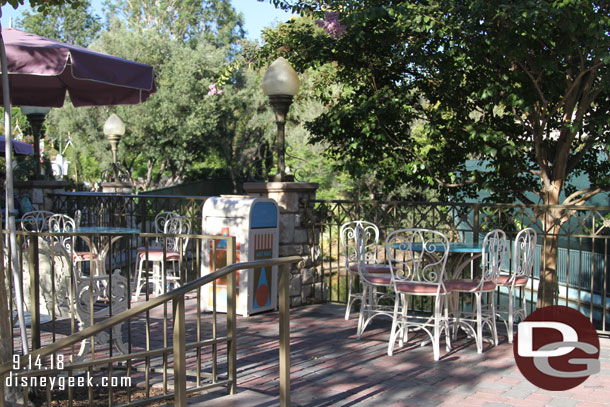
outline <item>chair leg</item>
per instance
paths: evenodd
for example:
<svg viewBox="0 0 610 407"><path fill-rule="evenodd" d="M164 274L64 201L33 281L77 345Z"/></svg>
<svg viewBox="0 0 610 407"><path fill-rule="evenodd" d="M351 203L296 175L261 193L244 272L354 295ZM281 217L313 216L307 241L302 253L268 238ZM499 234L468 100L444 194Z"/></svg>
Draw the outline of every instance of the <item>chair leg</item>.
<svg viewBox="0 0 610 407"><path fill-rule="evenodd" d="M144 259L143 260L142 256L138 256L139 265L138 270L136 281L136 289L133 300L137 300L139 297L142 286L146 283L142 281L142 271Z"/></svg>
<svg viewBox="0 0 610 407"><path fill-rule="evenodd" d="M434 326L432 342L433 348L434 360L437 361L440 359L440 333L441 331L440 327L441 311L441 297L437 295L435 300L434 319Z"/></svg>
<svg viewBox="0 0 610 407"><path fill-rule="evenodd" d="M514 327L514 308L513 297L514 293L513 292L513 287L509 288L509 295L508 318L508 327L507 331L508 337L508 343L513 343Z"/></svg>
<svg viewBox="0 0 610 407"><path fill-rule="evenodd" d="M450 300L452 311L454 315L454 320L453 329L451 334L452 340L457 341L457 336L460 325L460 317L459 300L460 302L459 296L459 292L450 294Z"/></svg>
<svg viewBox="0 0 610 407"><path fill-rule="evenodd" d="M450 330L451 326L449 322L449 307L448 302L449 304L450 299L448 295L446 295L442 297L443 303L443 309L445 317L444 320L445 330L446 346L446 350L447 352L451 351L452 348L451 343L451 338L452 334Z"/></svg>
<svg viewBox="0 0 610 407"><path fill-rule="evenodd" d="M488 294L488 301L491 311L491 313L489 317L490 319L490 328L492 332L492 337L494 346L498 346L498 340L496 320L495 316L496 316L495 302L493 298L493 292L492 292Z"/></svg>
<svg viewBox="0 0 610 407"><path fill-rule="evenodd" d="M353 275L352 273L348 271L349 275L348 282L348 293L346 309L345 316L345 320L349 320L352 305L355 300L353 297L352 291L353 279Z"/></svg>
<svg viewBox="0 0 610 407"><path fill-rule="evenodd" d="M398 324L398 315L399 305L401 300L401 296L397 294L394 305L393 318L388 347L388 356L392 356L393 352L394 344L396 339Z"/></svg>
<svg viewBox="0 0 610 407"><path fill-rule="evenodd" d="M483 349L482 322L482 300L480 292L475 293L476 307L476 332L475 339L478 353L482 353Z"/></svg>
<svg viewBox="0 0 610 407"><path fill-rule="evenodd" d="M177 261L171 261L172 267L172 272L170 280L167 284L168 287L171 283L172 285L172 290L181 286L180 275L180 265ZM176 272L176 264L178 263L178 272Z"/></svg>
<svg viewBox="0 0 610 407"><path fill-rule="evenodd" d="M161 295L165 292L165 288L166 280L165 276L164 261L156 262L153 266L153 271L154 279L153 277L155 288L155 292L157 296Z"/></svg>
<svg viewBox="0 0 610 407"><path fill-rule="evenodd" d="M524 320L527 316L526 302L525 291L525 287L520 287L519 309L516 311L514 311L514 314L518 315L520 321Z"/></svg>
<svg viewBox="0 0 610 407"><path fill-rule="evenodd" d="M360 310L358 323L357 330L357 338L360 339L364 328L365 315L367 312L366 307L368 302L363 299L366 298L368 288L366 284L365 283L362 293Z"/></svg>
<svg viewBox="0 0 610 407"><path fill-rule="evenodd" d="M408 302L409 296L403 293L400 297L401 314L400 325L399 346L402 347L406 341L408 343L408 328L407 324L408 312Z"/></svg>

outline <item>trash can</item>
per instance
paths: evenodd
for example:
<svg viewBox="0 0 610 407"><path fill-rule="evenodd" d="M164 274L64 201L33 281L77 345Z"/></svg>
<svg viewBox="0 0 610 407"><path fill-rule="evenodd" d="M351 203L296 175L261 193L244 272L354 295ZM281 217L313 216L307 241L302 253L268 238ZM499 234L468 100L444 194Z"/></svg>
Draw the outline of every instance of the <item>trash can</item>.
<svg viewBox="0 0 610 407"><path fill-rule="evenodd" d="M277 204L274 200L266 198L236 197L220 197L207 198L202 210L202 234L232 236L236 237L236 262L243 262L278 257L279 235L279 213ZM277 267L263 267L259 268L242 270L237 273L237 313L244 316L268 310L277 309ZM213 271L213 264L218 269L227 264L226 241L204 241L202 271L203 276ZM226 312L227 287L225 278L216 281L216 299L217 311ZM202 309L210 312L213 308L213 284L208 284L203 291ZM214 251L216 259L212 259Z"/></svg>

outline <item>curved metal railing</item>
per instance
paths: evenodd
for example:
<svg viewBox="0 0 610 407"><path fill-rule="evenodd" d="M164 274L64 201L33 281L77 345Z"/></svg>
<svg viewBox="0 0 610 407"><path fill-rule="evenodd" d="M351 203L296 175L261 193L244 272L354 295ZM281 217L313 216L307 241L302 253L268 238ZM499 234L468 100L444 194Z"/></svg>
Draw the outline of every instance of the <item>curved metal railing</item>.
<svg viewBox="0 0 610 407"><path fill-rule="evenodd" d="M119 324L162 305L172 302L173 322L174 404L178 406L186 406L187 394L194 391L187 389L186 337L185 322L185 295L223 277L227 277L227 349L228 367L226 384L231 395L236 391L236 272L240 270L263 267L271 267L278 266L279 276L278 292L279 322L279 337L280 357L279 361L280 391L280 406L290 406L290 370L289 283L290 265L297 263L300 268L303 260L300 256L287 257L230 264L214 272L187 283L171 291L136 305L129 309L46 346L33 351L28 355L20 356L18 362L7 362L0 366L0 406L4 406L5 396L3 386L6 376L20 369L30 361L53 355L84 340L109 330ZM64 370L82 369L96 365L107 366L111 363L134 358L136 354L119 355L65 365ZM58 374L58 369L28 370L27 376ZM227 246L235 249L235 238L230 238L233 242ZM137 356L150 356L151 352L141 352ZM170 393L154 399L171 398ZM151 351L158 354L166 349ZM234 253L228 253L229 258L234 257ZM133 405L142 404L140 400Z"/></svg>

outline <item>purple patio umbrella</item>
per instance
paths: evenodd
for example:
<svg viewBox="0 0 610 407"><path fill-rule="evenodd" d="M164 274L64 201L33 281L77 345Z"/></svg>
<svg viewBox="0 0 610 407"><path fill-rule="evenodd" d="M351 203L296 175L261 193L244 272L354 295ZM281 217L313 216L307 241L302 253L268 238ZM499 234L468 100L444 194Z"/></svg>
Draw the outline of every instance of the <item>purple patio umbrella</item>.
<svg viewBox="0 0 610 407"><path fill-rule="evenodd" d="M33 147L31 144L13 139L12 141L14 153L20 155L34 155ZM0 153L5 153L5 145L6 141L4 136L0 136Z"/></svg>
<svg viewBox="0 0 610 407"><path fill-rule="evenodd" d="M5 111L5 135L6 183L6 223L9 234L14 279L17 290L18 313L24 353L28 354L19 278L17 271L18 266L13 194L11 132L11 105L30 106L59 107L63 106L67 92L74 107L128 104L136 104L146 101L150 95L156 91L152 66L131 61L42 37L11 28L3 29L0 38L0 64L2 80L0 86L2 92Z"/></svg>
<svg viewBox="0 0 610 407"><path fill-rule="evenodd" d="M2 34L6 51L11 103L15 105L58 107L63 106L67 91L74 106L96 106L103 105L136 104L146 101L152 92L156 91L153 79L153 70L152 66L131 61L42 37L11 28L2 28Z"/></svg>

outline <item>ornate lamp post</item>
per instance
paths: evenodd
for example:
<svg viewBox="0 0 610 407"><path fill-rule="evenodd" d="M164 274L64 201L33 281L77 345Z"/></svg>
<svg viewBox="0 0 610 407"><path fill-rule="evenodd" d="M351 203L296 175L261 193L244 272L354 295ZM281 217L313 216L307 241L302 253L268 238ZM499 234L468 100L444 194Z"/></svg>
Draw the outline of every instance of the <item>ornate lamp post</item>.
<svg viewBox="0 0 610 407"><path fill-rule="evenodd" d="M113 157L113 161L110 167L102 173L103 182L102 187L103 192L124 193L131 193L132 181L128 171L121 167L117 160L118 151L118 147L121 138L125 132L125 126L122 120L116 114L112 114L106 121L103 127L103 131L109 141L111 148Z"/></svg>
<svg viewBox="0 0 610 407"><path fill-rule="evenodd" d="M50 109L49 107L29 106L21 106L20 108L23 114L25 114L32 128L34 139L33 147L34 153L33 157L34 163L34 179L41 179L41 171L40 162L41 158L40 149L40 135L43 123Z"/></svg>
<svg viewBox="0 0 610 407"><path fill-rule="evenodd" d="M294 181L294 177L290 175L285 174L285 120L294 96L299 91L300 83L297 73L292 67L284 58L280 57L271 64L264 75L262 85L263 92L269 97L270 102L275 114L277 130L278 173L270 179L276 182L287 182Z"/></svg>
<svg viewBox="0 0 610 407"><path fill-rule="evenodd" d="M125 126L123 122L117 115L113 113L105 122L103 127L103 131L110 143L113 156L113 164L117 165L117 159L118 145L122 136L124 135L125 131Z"/></svg>

